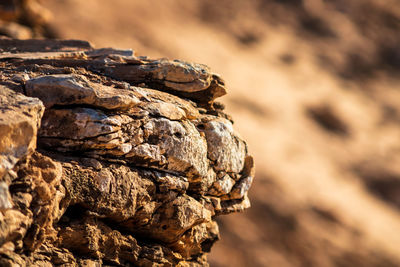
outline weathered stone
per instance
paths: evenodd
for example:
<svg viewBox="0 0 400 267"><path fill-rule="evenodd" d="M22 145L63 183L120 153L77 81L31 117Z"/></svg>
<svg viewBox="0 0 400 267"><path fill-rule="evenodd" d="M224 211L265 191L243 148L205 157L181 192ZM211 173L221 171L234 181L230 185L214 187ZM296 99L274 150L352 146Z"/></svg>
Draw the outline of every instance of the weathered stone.
<svg viewBox="0 0 400 267"><path fill-rule="evenodd" d="M63 206L60 206L60 203L65 196L65 191L61 184L61 179L62 169L60 163L54 161L50 158L43 155L35 151L27 163L28 169L25 164L17 166L19 177L10 185L18 184L19 188L14 190L13 201L18 208L25 214L31 214L27 233L24 238L24 248L31 250L36 249L47 239L55 238L56 232L53 226L53 222L58 220L61 217L65 210ZM27 190L29 194L20 194ZM29 203L27 206L25 203Z"/></svg>
<svg viewBox="0 0 400 267"><path fill-rule="evenodd" d="M221 201L220 205L221 209L219 210L215 210L216 214L218 215L222 214L226 214L236 212L240 212L250 207L250 201L247 195L245 195L244 198L240 199L235 199L231 200Z"/></svg>
<svg viewBox="0 0 400 267"><path fill-rule="evenodd" d="M211 221L197 225L193 227L188 231L181 236L179 240L172 245L174 249L178 251L185 257L189 257L192 255L200 254L205 252L209 252L213 243L217 240L219 240L219 232L218 225L215 221Z"/></svg>
<svg viewBox="0 0 400 267"><path fill-rule="evenodd" d="M178 91L193 92L203 90L210 86L212 77L207 66L199 64L192 64L178 60L170 61L164 59L164 60L155 61L150 65L148 65L152 73L154 78L160 80L164 82L166 86ZM156 69L152 65L157 65Z"/></svg>
<svg viewBox="0 0 400 267"><path fill-rule="evenodd" d="M78 251L83 256L97 259L99 258L116 265L125 265L130 263L132 264L136 262L140 251L140 246L138 246L137 242L131 235L123 235L118 231L112 229L105 224L93 218L86 218L83 220L72 221L69 227L63 229L59 232L61 245L66 248L72 251Z"/></svg>
<svg viewBox="0 0 400 267"><path fill-rule="evenodd" d="M228 198L231 199L241 199L247 195L248 190L249 190L254 178L255 172L254 159L250 156L246 156L245 158L244 167L239 180L236 182L231 191Z"/></svg>
<svg viewBox="0 0 400 267"><path fill-rule="evenodd" d="M36 98L27 97L12 91L0 85L0 170L0 180L6 172L6 171L12 169L19 159L33 152L36 147L37 132L40 125L40 120L43 114L44 108L40 100Z"/></svg>
<svg viewBox="0 0 400 267"><path fill-rule="evenodd" d="M55 105L69 105L76 104L89 105L95 107L107 109L128 109L139 103L139 100L132 91L121 89L117 89L89 82L84 76L78 75L47 75L28 80L26 83L26 89L27 95L40 98L48 109L49 108Z"/></svg>
<svg viewBox="0 0 400 267"><path fill-rule="evenodd" d="M207 175L207 149L205 140L196 129L192 123L188 121L183 121L179 122L161 118L159 119L152 119L143 126L145 140L158 146L160 151L167 160L166 167L169 170L184 173L193 179L198 179Z"/></svg>
<svg viewBox="0 0 400 267"><path fill-rule="evenodd" d="M235 185L233 189L230 194L230 199L240 199L244 197L249 189L251 185L253 180L253 176L247 176L238 181Z"/></svg>
<svg viewBox="0 0 400 267"><path fill-rule="evenodd" d="M2 211L13 208L12 207L11 198L8 188L8 185L4 182L0 182L0 211Z"/></svg>
<svg viewBox="0 0 400 267"><path fill-rule="evenodd" d="M115 118L109 117L101 111L87 108L76 108L72 109L56 109L47 111L43 119L43 125L40 131L40 135L43 137L55 137L67 139L80 140L113 133L117 131L121 128L121 124L119 120Z"/></svg>
<svg viewBox="0 0 400 267"><path fill-rule="evenodd" d="M215 169L228 172L238 173L242 171L244 164L244 160L247 150L244 142L234 133L232 123L226 119L220 118L207 118L208 121L204 122L201 124L207 140L208 156L211 160L215 162Z"/></svg>
<svg viewBox="0 0 400 267"><path fill-rule="evenodd" d="M199 202L187 195L179 196L171 201L166 203L158 208L147 225L143 226L143 228L135 229L139 234L149 236L157 239L163 242L170 243L175 241L186 231L194 226L211 220L211 212L203 207L200 202Z"/></svg>
<svg viewBox="0 0 400 267"><path fill-rule="evenodd" d="M224 175L222 179L218 180L217 181L213 183L212 187L208 192L208 194L213 195L219 196L227 194L230 192L235 183L235 182L228 174Z"/></svg>
<svg viewBox="0 0 400 267"><path fill-rule="evenodd" d="M30 55L43 55L39 52L60 51L58 50L66 51L70 51L85 50L92 49L90 43L86 41L76 40L63 40L35 39L23 40L7 38L0 38L0 47L5 53L1 55L10 55L10 52L14 53L19 52L35 52ZM59 54L66 52L58 52Z"/></svg>
<svg viewBox="0 0 400 267"><path fill-rule="evenodd" d="M207 266L205 254L219 237L218 226L214 219L216 215L240 211L250 206L247 193L254 176L254 164L247 152L246 143L233 131L232 124L213 99L225 93L223 81L204 65L166 60L152 60L136 57L131 50L93 49L83 42L71 41L53 41L33 40L31 46L48 45L48 49L29 49L29 41L7 40L6 45L16 44L15 53L0 53L0 58L7 68L2 78L8 87L36 98L19 95L5 88L0 93L3 113L0 113L0 145L1 172L0 191L0 264L16 264L34 266L100 266L107 264L126 266ZM36 136L40 152L35 152ZM43 108L41 100L46 108L42 120Z"/></svg>

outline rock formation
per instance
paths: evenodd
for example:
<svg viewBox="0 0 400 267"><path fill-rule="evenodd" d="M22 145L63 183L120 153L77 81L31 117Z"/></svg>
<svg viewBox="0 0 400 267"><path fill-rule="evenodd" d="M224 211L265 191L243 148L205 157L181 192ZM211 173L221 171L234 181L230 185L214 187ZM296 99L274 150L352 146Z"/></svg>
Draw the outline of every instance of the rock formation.
<svg viewBox="0 0 400 267"><path fill-rule="evenodd" d="M223 80L203 65L163 59L155 60L135 56L131 50L95 49L85 41L69 41L0 39L0 89L0 266L7 266L120 266L190 266L207 265L206 254L219 237L218 226L214 219L218 215L241 211L250 205L247 196L254 174L253 158L248 155L246 144L233 130L231 118L223 112L223 105L213 101L226 93Z"/></svg>

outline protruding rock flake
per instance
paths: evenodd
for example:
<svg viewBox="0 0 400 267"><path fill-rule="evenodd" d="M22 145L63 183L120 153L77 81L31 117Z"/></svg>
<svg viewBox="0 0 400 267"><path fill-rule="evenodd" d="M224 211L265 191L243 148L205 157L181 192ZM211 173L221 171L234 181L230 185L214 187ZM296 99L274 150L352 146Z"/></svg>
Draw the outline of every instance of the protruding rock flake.
<svg viewBox="0 0 400 267"><path fill-rule="evenodd" d="M25 87L28 96L36 97L42 100L46 107L49 108L55 105L89 105L95 107L107 109L111 110L116 109L128 109L141 102L139 100L132 91L121 89L117 89L99 84L89 82L84 76L71 74L69 75L57 74L59 75L49 75L37 77L26 81Z"/></svg>
<svg viewBox="0 0 400 267"><path fill-rule="evenodd" d="M3 211L10 209L12 209L13 206L11 202L11 197L9 192L8 185L4 182L0 182L0 210Z"/></svg>
<svg viewBox="0 0 400 267"><path fill-rule="evenodd" d="M43 266L100 266L104 264L115 266L207 266L206 255L220 236L215 216L243 210L251 206L247 195L254 176L254 163L245 143L234 130L232 123L213 100L226 93L223 80L205 65L165 59L154 60L135 56L132 50L120 50L111 48L95 49L83 41L32 40L2 39L0 56L2 81L0 94L0 265Z"/></svg>

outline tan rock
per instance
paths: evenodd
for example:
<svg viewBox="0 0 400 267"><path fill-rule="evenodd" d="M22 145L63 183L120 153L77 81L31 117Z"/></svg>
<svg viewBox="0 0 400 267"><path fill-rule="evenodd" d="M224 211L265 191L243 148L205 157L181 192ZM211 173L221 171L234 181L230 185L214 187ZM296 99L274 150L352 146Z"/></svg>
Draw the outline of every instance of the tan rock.
<svg viewBox="0 0 400 267"><path fill-rule="evenodd" d="M40 99L23 96L5 88L0 93L1 106L4 112L0 114L0 165L2 179L0 185L0 264L16 264L34 266L100 266L107 264L126 266L207 266L205 255L219 237L218 226L214 219L216 215L240 211L249 207L247 193L254 176L254 165L245 143L234 131L227 115L214 108L213 100L225 93L223 80L203 65L178 61L137 58L131 50L93 49L87 43L78 41L3 40L5 48L14 45L16 53L0 55L9 71L2 74L12 89ZM34 151L37 137L40 153ZM40 50L41 45L47 45L47 51ZM43 108L41 100L46 108L42 120ZM25 67L29 74L19 71ZM3 254L9 258L2 259Z"/></svg>
<svg viewBox="0 0 400 267"><path fill-rule="evenodd" d="M40 120L43 114L44 108L40 100L36 98L27 97L12 91L0 85L0 108L2 112L0 114L0 180L6 172L6 171L12 169L18 160L28 155L34 151L36 147L37 132L40 125Z"/></svg>
<svg viewBox="0 0 400 267"><path fill-rule="evenodd" d="M129 90L121 89L117 89L99 84L89 82L83 75L47 75L28 80L26 83L26 91L28 96L37 97L41 99L46 107L49 108L55 105L70 105L74 104L89 105L95 107L107 109L128 109L136 105L140 102L136 94Z"/></svg>
<svg viewBox="0 0 400 267"><path fill-rule="evenodd" d="M13 205L12 206L11 197L8 189L8 185L4 182L0 182L0 211L4 211L8 209L11 209Z"/></svg>
<svg viewBox="0 0 400 267"><path fill-rule="evenodd" d="M247 150L245 143L234 133L232 123L224 118L215 118L209 117L206 123L201 124L207 140L208 152L208 157L215 162L215 169L217 170L229 172L238 173L242 171L244 164L244 160Z"/></svg>

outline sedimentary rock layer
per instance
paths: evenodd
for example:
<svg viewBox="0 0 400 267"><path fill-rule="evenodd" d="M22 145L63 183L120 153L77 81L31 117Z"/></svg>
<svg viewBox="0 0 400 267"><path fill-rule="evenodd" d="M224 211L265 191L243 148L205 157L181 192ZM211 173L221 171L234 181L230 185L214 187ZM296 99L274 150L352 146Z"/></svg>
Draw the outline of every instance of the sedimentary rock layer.
<svg viewBox="0 0 400 267"><path fill-rule="evenodd" d="M206 254L219 237L218 226L214 219L217 215L240 211L250 206L247 193L254 175L254 160L248 153L246 144L234 131L231 118L223 112L223 106L213 101L226 93L223 80L204 65L164 59L156 60L135 56L131 50L94 49L85 41L15 40L1 38L0 72L0 265L43 266L59 265L76 266L122 265L127 266L186 266L207 265Z"/></svg>

